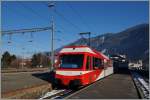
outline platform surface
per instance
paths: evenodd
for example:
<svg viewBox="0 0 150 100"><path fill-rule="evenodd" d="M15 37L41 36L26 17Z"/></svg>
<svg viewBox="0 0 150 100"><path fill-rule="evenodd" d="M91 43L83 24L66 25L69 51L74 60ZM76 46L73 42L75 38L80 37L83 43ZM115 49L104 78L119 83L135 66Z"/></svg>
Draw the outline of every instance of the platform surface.
<svg viewBox="0 0 150 100"><path fill-rule="evenodd" d="M51 77L49 72L48 71L46 72L26 72L10 73L1 73L1 93L11 92L12 91L24 88L26 88L42 84L50 83Z"/></svg>
<svg viewBox="0 0 150 100"><path fill-rule="evenodd" d="M137 91L135 87L131 77L130 74L114 74L112 75L111 75L103 79L102 79L88 87L72 95L67 97L67 99L137 99L139 98L138 95Z"/></svg>

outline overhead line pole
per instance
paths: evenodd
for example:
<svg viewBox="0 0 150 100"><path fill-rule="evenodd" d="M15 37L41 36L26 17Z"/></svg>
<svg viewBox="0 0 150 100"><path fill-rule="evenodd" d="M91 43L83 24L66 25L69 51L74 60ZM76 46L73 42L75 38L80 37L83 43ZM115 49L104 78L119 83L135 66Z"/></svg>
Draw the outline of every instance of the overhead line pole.
<svg viewBox="0 0 150 100"><path fill-rule="evenodd" d="M52 17L51 24L52 22L51 26L52 30L51 31L51 64L50 71L54 71L55 70L54 67L54 27L55 29L54 24L54 16L52 14ZM54 7L54 6L53 2L49 4L48 7L50 8ZM52 11L52 13L53 13L53 12Z"/></svg>
<svg viewBox="0 0 150 100"><path fill-rule="evenodd" d="M52 28L51 41L51 71L54 70L54 24L53 15L52 18Z"/></svg>

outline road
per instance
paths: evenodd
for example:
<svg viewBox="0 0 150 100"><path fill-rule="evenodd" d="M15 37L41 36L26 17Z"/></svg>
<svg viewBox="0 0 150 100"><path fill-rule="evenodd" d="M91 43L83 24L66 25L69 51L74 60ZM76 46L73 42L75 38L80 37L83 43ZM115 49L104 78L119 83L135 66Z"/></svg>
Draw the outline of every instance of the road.
<svg viewBox="0 0 150 100"><path fill-rule="evenodd" d="M51 78L52 79L49 72L19 72L17 73L1 73L1 92L4 93L12 91L19 89L31 87L37 85L43 84L51 82Z"/></svg>
<svg viewBox="0 0 150 100"><path fill-rule="evenodd" d="M138 94L131 77L130 74L114 74L112 75L107 77L93 84L82 90L71 95L65 98L70 99L137 99L139 98Z"/></svg>

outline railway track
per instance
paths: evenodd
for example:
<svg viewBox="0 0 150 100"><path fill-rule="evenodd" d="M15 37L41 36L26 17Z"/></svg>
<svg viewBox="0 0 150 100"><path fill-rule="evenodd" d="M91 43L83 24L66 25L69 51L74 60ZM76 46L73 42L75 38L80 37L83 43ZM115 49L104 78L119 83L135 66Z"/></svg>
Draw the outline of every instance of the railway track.
<svg viewBox="0 0 150 100"><path fill-rule="evenodd" d="M90 86L95 83L97 82L95 82L87 86L82 87L84 86L78 88L78 89L75 90L71 89L55 89L51 91L46 93L46 94L41 96L39 99L39 100L44 99L62 99L67 97L80 91L81 91L86 88Z"/></svg>
<svg viewBox="0 0 150 100"><path fill-rule="evenodd" d="M93 85L97 83L97 82L102 80L110 76L112 75L110 75L106 77L92 83L86 86L82 86L75 90L69 89L55 89L51 91L46 93L46 94L41 96L39 99L39 100L44 99L66 99L75 94Z"/></svg>
<svg viewBox="0 0 150 100"><path fill-rule="evenodd" d="M67 94L71 92L72 92L72 90L62 89L59 90L55 89L57 90L53 90L49 92L48 92L40 98L39 97L40 100L43 99L53 99L60 98L66 94Z"/></svg>
<svg viewBox="0 0 150 100"><path fill-rule="evenodd" d="M76 90L66 89L56 89L46 93L46 94L41 96L39 99L66 99L78 93L83 91L87 88L97 83L97 82L103 80L101 79L87 86L81 87L80 88ZM143 99L148 99L149 97L149 90L148 83L145 81L144 80L140 75L134 72L131 72L131 77L132 77L135 84L135 86L138 90L139 91L140 89L140 94L139 94L141 98L141 94Z"/></svg>
<svg viewBox="0 0 150 100"><path fill-rule="evenodd" d="M44 99L61 99L70 97L70 96L75 94L93 85L97 82L101 80L101 79L97 81L90 84L86 86L82 86L75 90L69 89L55 89L49 92L48 92L40 97L39 100Z"/></svg>
<svg viewBox="0 0 150 100"><path fill-rule="evenodd" d="M136 72L131 71L131 72L133 79L134 82L136 86L141 98L144 99L149 99L149 83L146 81L145 80L141 75Z"/></svg>
<svg viewBox="0 0 150 100"><path fill-rule="evenodd" d="M57 89L53 90L49 92L48 92L44 95L39 98L39 100L44 99L62 99L68 96L69 95L74 93L78 91L80 89L76 90L66 89L62 89L58 90Z"/></svg>

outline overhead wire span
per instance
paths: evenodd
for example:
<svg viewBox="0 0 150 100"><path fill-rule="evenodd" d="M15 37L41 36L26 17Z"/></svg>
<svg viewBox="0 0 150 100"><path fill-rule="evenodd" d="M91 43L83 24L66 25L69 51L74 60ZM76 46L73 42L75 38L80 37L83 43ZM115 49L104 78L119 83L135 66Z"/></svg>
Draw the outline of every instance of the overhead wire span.
<svg viewBox="0 0 150 100"><path fill-rule="evenodd" d="M49 20L45 20L48 18L46 18L43 16L42 16L39 14L34 10L30 7L25 5L24 4L19 2L20 5L29 11L32 12L32 13L40 18L43 18L41 19L47 22Z"/></svg>
<svg viewBox="0 0 150 100"><path fill-rule="evenodd" d="M92 30L92 29L86 22L83 18L78 12L78 11L74 8L68 3L66 3L68 6L74 13L75 14L79 17L83 25L86 26L87 29L90 30L88 29Z"/></svg>
<svg viewBox="0 0 150 100"><path fill-rule="evenodd" d="M69 20L62 14L55 9L53 9L54 13L58 15L60 17L65 21L71 25L76 29L79 31L81 31L81 29L76 25ZM42 2L44 5L48 7L48 5Z"/></svg>
<svg viewBox="0 0 150 100"><path fill-rule="evenodd" d="M41 28L35 28L25 29L13 30L1 31L2 35L9 34L24 33L22 34L29 32L36 32L50 30L52 28L50 27L45 27Z"/></svg>
<svg viewBox="0 0 150 100"><path fill-rule="evenodd" d="M76 25L70 21L65 17L63 16L65 15L63 15L55 9L54 12L59 16L65 21L74 27L77 31L81 31L81 29Z"/></svg>
<svg viewBox="0 0 150 100"><path fill-rule="evenodd" d="M41 19L46 22L48 22L48 19L45 17L40 15L40 14L30 7L23 4L24 3L19 3L20 5L26 9L31 12L35 15ZM58 24L59 27L61 27L61 29L65 30L62 26ZM48 6L48 5L47 4L47 6Z"/></svg>
<svg viewBox="0 0 150 100"><path fill-rule="evenodd" d="M67 30L63 28L65 27L61 27L63 26L57 23L57 24L63 31ZM48 8L49 6L49 5L43 2L42 3L43 5ZM55 9L54 7L53 9ZM55 22L55 24L56 24L56 23ZM55 28L55 30L56 30L56 29Z"/></svg>
<svg viewBox="0 0 150 100"><path fill-rule="evenodd" d="M9 9L11 13L17 17L18 17L18 14L25 20L31 23L31 19L25 16L25 14L23 14L23 13L18 10L20 9ZM5 6L4 5L5 9L9 8L6 6Z"/></svg>
<svg viewBox="0 0 150 100"><path fill-rule="evenodd" d="M43 16L42 16L39 14L34 10L33 9L22 4L24 7L25 8L26 8L32 12L39 17L41 17L43 21L44 19L47 23L48 20L46 20L47 18ZM64 30L65 30L62 26L58 24L58 26L62 28ZM49 6L47 5L46 5L47 7Z"/></svg>

